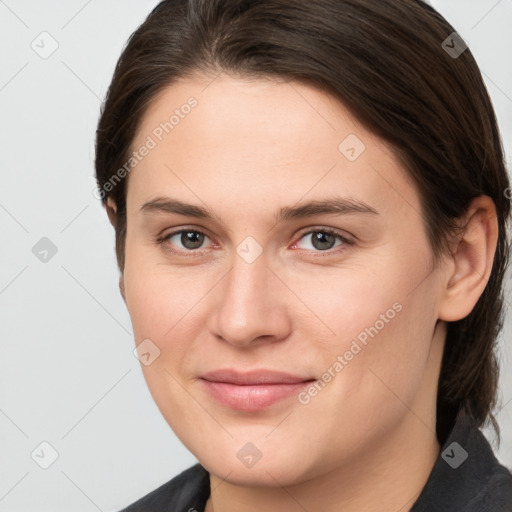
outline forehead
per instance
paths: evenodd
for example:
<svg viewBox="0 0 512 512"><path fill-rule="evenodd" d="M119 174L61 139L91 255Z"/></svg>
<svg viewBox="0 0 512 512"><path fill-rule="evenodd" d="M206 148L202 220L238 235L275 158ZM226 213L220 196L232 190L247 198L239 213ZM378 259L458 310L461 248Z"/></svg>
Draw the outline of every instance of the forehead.
<svg viewBox="0 0 512 512"><path fill-rule="evenodd" d="M195 137L200 137L203 143L217 147L219 143L228 146L233 139L247 138L244 151L248 152L263 140L275 140L281 143L288 142L287 146L296 146L299 141L317 145L320 137L329 143L328 133L336 139L340 134L335 134L341 127L362 133L367 138L372 135L366 132L339 102L330 95L308 85L271 78L236 78L225 75L214 77L199 75L195 78L183 79L161 90L146 110L137 134L138 142L173 117L167 139L177 139L184 128L193 128ZM191 102L196 103L192 108L187 107Z"/></svg>
<svg viewBox="0 0 512 512"><path fill-rule="evenodd" d="M419 207L414 185L388 146L359 123L341 103L326 93L306 84L270 79L244 79L225 76L209 77L199 75L194 79L181 80L162 90L153 100L145 112L132 145L133 151L150 144L152 148L135 166L130 174L128 190L137 195L139 202L167 187L172 191L181 190L190 200L200 191L205 197L217 202L228 199L232 202L256 201L260 208L265 202L298 200L306 194L312 195L335 191L339 194L357 196L363 200L372 198L375 205L404 196Z"/></svg>

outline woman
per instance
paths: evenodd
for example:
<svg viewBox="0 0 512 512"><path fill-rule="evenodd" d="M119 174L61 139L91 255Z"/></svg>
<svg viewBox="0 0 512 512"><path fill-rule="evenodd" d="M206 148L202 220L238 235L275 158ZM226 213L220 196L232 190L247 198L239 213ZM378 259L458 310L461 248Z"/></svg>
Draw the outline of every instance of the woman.
<svg viewBox="0 0 512 512"><path fill-rule="evenodd" d="M131 317L138 353L149 390L170 427L200 462L123 510L128 511L392 511L512 511L512 476L497 460L478 427L494 420L498 369L494 350L503 315L503 276L508 257L509 184L493 109L472 54L452 27L426 3L415 0L165 0L158 5L130 39L117 65L97 129L96 164L98 190L115 230L121 292Z"/></svg>

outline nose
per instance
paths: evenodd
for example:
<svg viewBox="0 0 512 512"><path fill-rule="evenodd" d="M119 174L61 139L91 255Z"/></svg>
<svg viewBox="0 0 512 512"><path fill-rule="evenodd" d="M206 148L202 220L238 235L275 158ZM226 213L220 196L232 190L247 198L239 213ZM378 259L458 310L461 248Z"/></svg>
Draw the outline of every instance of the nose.
<svg viewBox="0 0 512 512"><path fill-rule="evenodd" d="M211 332L218 338L237 347L246 347L265 342L271 343L285 339L289 336L292 325L290 315L291 293L277 276L278 271L270 268L263 253L256 260L249 262L235 253L232 266L230 270L219 283L214 305L208 321Z"/></svg>

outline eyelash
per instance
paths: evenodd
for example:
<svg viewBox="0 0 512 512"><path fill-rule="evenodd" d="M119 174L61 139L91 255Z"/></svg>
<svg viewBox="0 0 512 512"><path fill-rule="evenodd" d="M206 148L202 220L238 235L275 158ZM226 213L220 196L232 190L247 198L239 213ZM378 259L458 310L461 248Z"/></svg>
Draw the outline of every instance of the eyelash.
<svg viewBox="0 0 512 512"><path fill-rule="evenodd" d="M299 240L313 233L323 233L335 236L342 242L341 246L337 246L337 248L329 249L324 251L316 250L311 251L307 249L298 249L298 250L316 253L314 257L318 257L330 256L337 253L344 252L349 247L355 244L355 241L343 235L339 232L331 228L316 227L300 234ZM191 232L203 235L209 238L207 234L200 230L191 228L184 228L171 232L156 239L157 244L173 254L178 255L197 256L201 256L204 250L198 249L184 251L172 249L166 242L175 235L187 232Z"/></svg>

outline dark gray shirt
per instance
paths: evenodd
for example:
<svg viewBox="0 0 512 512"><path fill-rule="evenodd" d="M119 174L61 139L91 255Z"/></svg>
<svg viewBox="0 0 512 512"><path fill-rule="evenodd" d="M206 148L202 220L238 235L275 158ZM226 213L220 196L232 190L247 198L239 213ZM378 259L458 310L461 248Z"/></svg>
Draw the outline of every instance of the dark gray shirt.
<svg viewBox="0 0 512 512"><path fill-rule="evenodd" d="M409 512L512 512L512 475L508 469L498 463L488 442L471 418L462 411L458 415L454 426L442 447L438 458L422 491ZM195 464L126 508L119 512L204 512L206 502L210 494L209 473L199 464Z"/></svg>

